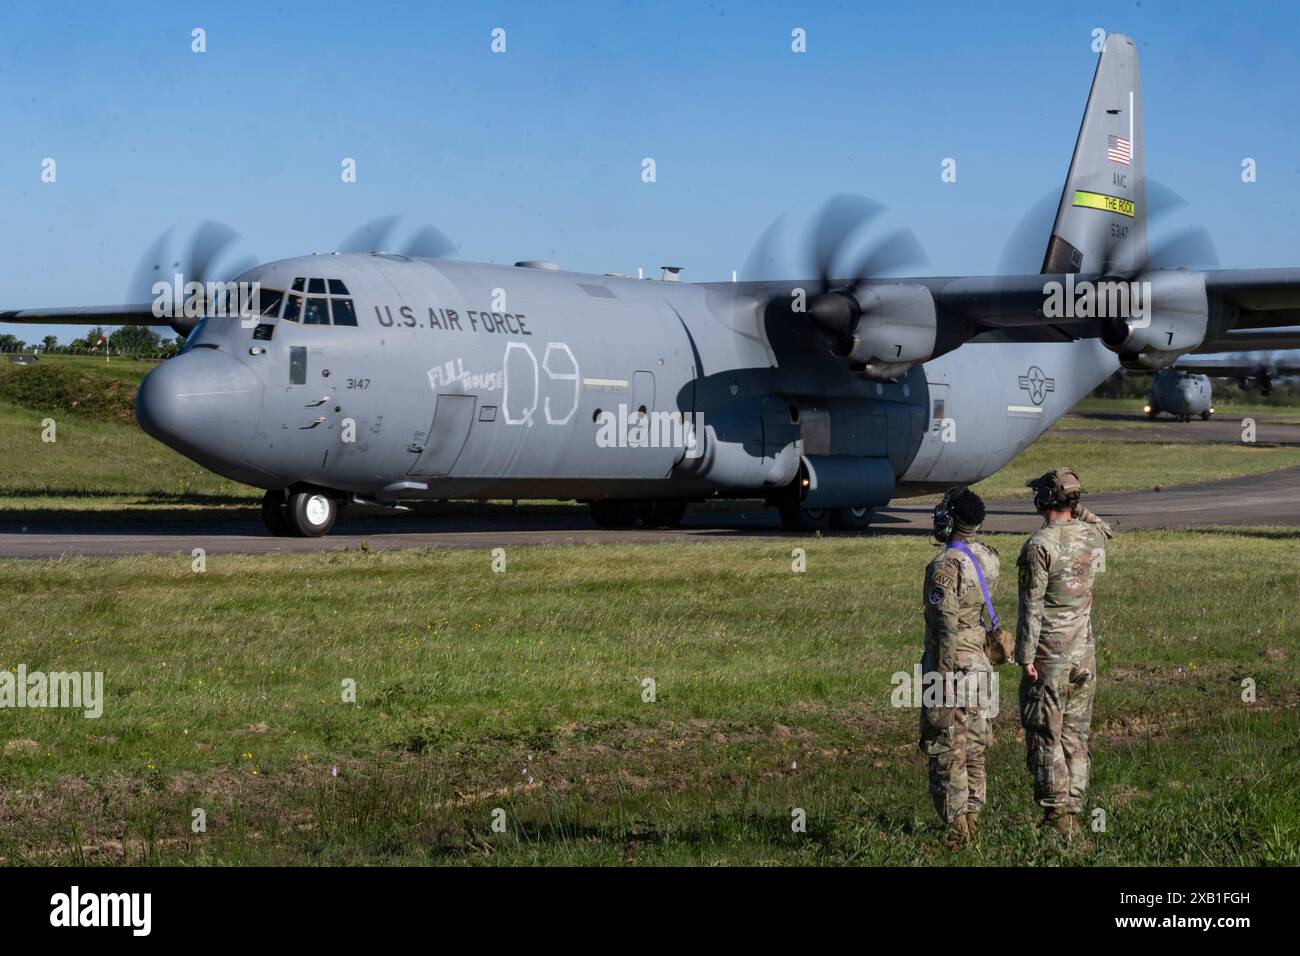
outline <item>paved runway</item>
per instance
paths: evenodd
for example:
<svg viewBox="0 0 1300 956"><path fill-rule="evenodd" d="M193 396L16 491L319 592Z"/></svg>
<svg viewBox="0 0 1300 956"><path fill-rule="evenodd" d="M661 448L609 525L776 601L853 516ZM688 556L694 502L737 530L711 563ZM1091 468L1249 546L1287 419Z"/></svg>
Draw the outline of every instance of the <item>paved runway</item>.
<svg viewBox="0 0 1300 956"><path fill-rule="evenodd" d="M698 542L741 537L800 537L780 530L775 511L690 512L681 528L667 531L602 529L581 513L570 515L462 515L443 517L394 516L343 518L332 535L319 539L275 538L265 534L260 521L182 522L143 521L112 524L71 523L31 525L24 531L10 523L0 524L0 557L55 558L65 555L115 556L119 555L185 553L202 546L208 554L239 553L306 552L367 545L374 549L445 548L486 548L544 544L689 541ZM1300 467L1262 475L1156 490L1089 495L1087 505L1119 529L1268 525L1300 526ZM870 533L929 533L930 506L901 501L879 513ZM1026 533L1040 526L1026 499L989 501L987 530Z"/></svg>

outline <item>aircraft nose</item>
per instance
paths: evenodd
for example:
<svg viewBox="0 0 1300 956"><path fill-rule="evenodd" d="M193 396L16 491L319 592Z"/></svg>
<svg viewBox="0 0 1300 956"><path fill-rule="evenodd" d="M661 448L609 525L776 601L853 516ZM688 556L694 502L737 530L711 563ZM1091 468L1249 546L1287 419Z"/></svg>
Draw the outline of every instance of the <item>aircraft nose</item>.
<svg viewBox="0 0 1300 956"><path fill-rule="evenodd" d="M263 394L262 384L252 370L235 358L216 349L199 347L167 360L145 376L137 395L135 407L137 420L144 431L156 439L210 469L222 472L240 464L252 440L260 416Z"/></svg>

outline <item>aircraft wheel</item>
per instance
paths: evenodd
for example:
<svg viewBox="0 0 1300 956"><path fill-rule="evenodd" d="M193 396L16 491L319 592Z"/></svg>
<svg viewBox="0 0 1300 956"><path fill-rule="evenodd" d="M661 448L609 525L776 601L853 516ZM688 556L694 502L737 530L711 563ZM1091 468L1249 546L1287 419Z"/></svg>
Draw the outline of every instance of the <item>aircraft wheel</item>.
<svg viewBox="0 0 1300 956"><path fill-rule="evenodd" d="M1185 414L1181 418L1182 423L1189 423L1191 419L1190 415Z"/></svg>
<svg viewBox="0 0 1300 956"><path fill-rule="evenodd" d="M638 517L636 503L628 500L612 499L603 499L590 502L591 517L599 526L607 527L629 528L635 526Z"/></svg>
<svg viewBox="0 0 1300 956"><path fill-rule="evenodd" d="M338 504L335 499L320 491L308 490L290 494L285 509L285 513L290 531L294 536L305 537L317 537L325 535L332 529L338 514Z"/></svg>
<svg viewBox="0 0 1300 956"><path fill-rule="evenodd" d="M1209 410L1205 410L1200 413L1201 420L1206 421L1210 420L1211 416L1211 412Z"/></svg>
<svg viewBox="0 0 1300 956"><path fill-rule="evenodd" d="M648 528L672 528L679 525L684 515L687 505L686 501L678 499L657 499L642 503L637 506L637 512L642 524Z"/></svg>
<svg viewBox="0 0 1300 956"><path fill-rule="evenodd" d="M833 528L841 530L858 531L865 530L870 524L874 516L874 509L867 506L856 507L836 508L831 511L830 523Z"/></svg>
<svg viewBox="0 0 1300 956"><path fill-rule="evenodd" d="M288 536L292 534L286 514L286 496L284 491L273 490L266 492L262 502L261 511L262 519L267 530L274 536Z"/></svg>
<svg viewBox="0 0 1300 956"><path fill-rule="evenodd" d="M822 508L812 509L800 508L798 503L787 500L781 502L778 507L783 530L808 532L828 529L831 519L831 509Z"/></svg>

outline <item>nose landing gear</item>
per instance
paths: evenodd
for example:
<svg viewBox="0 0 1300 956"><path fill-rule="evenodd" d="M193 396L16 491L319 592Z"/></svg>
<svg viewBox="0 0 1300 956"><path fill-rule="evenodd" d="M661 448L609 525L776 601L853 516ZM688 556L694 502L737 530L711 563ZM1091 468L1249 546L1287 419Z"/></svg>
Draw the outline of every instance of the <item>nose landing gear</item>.
<svg viewBox="0 0 1300 956"><path fill-rule="evenodd" d="M318 489L267 491L262 503L262 519L268 531L275 536L317 537L327 534L332 528L338 515L339 503L336 498Z"/></svg>

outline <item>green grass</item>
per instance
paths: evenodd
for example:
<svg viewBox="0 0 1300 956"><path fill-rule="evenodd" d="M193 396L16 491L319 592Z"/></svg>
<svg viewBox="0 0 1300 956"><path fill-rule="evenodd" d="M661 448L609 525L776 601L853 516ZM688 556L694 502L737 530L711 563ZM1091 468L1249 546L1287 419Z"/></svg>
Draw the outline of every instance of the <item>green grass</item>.
<svg viewBox="0 0 1300 956"><path fill-rule="evenodd" d="M509 548L507 572L492 573L487 551L366 552L208 558L206 573L193 573L188 557L2 562L3 668L103 670L108 697L103 718L91 721L66 711L0 710L0 855L6 862L311 863L1300 864L1300 779L1296 532L1263 531L1129 534L1116 538L1097 595L1100 683L1094 720L1094 804L1107 812L1107 830L1068 850L1038 834L1014 711L1015 675L1003 668L1003 708L990 756L991 794L981 848L952 855L942 850L916 742L916 712L890 707L891 674L912 669L920 648L919 579L933 548L915 536L806 540L808 572L791 573L791 540ZM997 536L1004 560L999 606L1011 615L1017 538ZM208 832L189 832L192 808L207 810ZM808 812L808 833L790 832L794 807ZM1257 682L1259 703L1241 702L1242 679ZM344 679L356 680L357 703L340 699ZM491 831L491 812L505 810L506 833ZM642 702L643 679L657 681L656 701Z"/></svg>
<svg viewBox="0 0 1300 956"><path fill-rule="evenodd" d="M1207 481L1257 474L1300 465L1300 446L1276 446L1216 443L1177 443L1127 439L1127 433L1103 439L1072 437L1068 430L1052 431L1040 438L1002 470L972 487L986 498L1029 497L1025 481L1057 466L1068 466L1077 470L1088 492L1127 491Z"/></svg>
<svg viewBox="0 0 1300 956"><path fill-rule="evenodd" d="M1291 423L1300 423L1300 408L1289 400L1280 397L1270 402L1232 400L1221 397L1214 402L1215 418L1229 419L1250 416L1260 421ZM1076 404L1071 411L1074 415L1091 414L1122 414L1138 417L1131 422L1115 423L1125 426L1142 427L1143 423L1145 398L1117 399L1088 397ZM1105 426L1105 422L1088 422L1088 427Z"/></svg>
<svg viewBox="0 0 1300 956"><path fill-rule="evenodd" d="M251 517L261 494L256 490L219 477L145 435L133 422L105 421L86 415L21 407L0 401L0 432L5 438L0 450L0 515L33 517L66 511L69 517L101 517L110 512L133 513L201 511L207 518L241 505ZM46 418L54 418L54 442L44 441Z"/></svg>

